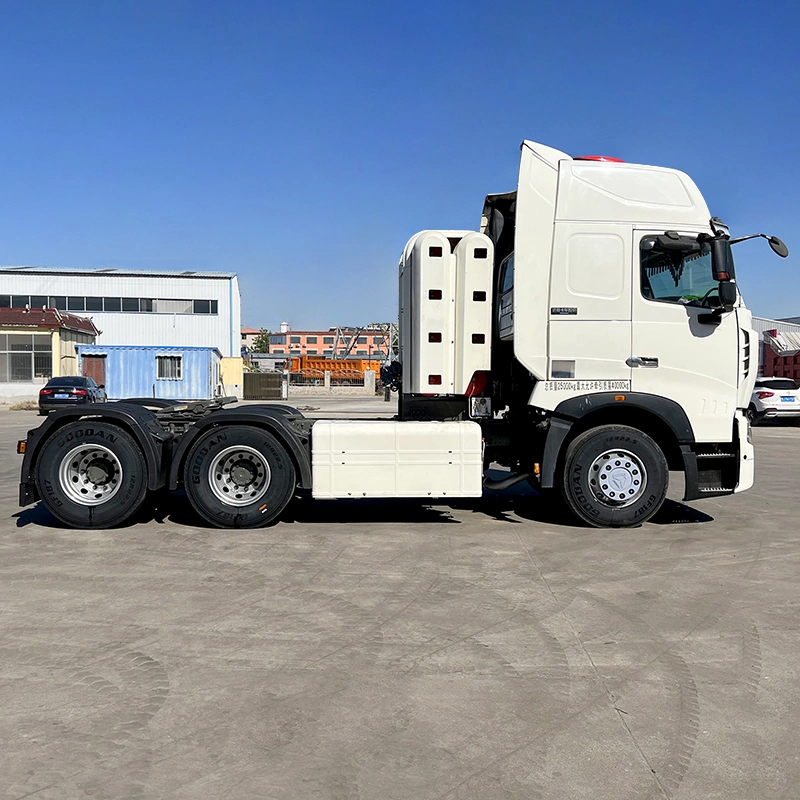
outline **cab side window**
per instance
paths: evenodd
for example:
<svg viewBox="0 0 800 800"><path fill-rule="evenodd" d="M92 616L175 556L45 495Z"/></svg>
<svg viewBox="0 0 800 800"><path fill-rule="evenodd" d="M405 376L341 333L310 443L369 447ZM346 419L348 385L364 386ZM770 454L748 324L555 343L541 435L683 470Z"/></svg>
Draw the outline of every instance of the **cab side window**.
<svg viewBox="0 0 800 800"><path fill-rule="evenodd" d="M712 261L710 249L706 246L697 252L661 248L655 237L649 237L642 240L640 249L641 259L641 293L647 299L677 304L698 306L718 289L718 284L712 273Z"/></svg>
<svg viewBox="0 0 800 800"><path fill-rule="evenodd" d="M501 266L500 289L500 294L503 294L513 289L514 281L514 256L513 253L507 257Z"/></svg>

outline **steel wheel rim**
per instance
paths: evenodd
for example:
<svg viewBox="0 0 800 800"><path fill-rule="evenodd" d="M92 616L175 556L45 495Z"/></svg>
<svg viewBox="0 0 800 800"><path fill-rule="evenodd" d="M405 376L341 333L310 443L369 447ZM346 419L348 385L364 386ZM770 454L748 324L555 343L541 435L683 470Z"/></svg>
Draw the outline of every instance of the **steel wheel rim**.
<svg viewBox="0 0 800 800"><path fill-rule="evenodd" d="M76 446L62 458L59 468L59 482L63 491L71 501L84 506L98 506L108 502L117 494L122 484L123 476L122 464L116 454L106 446L98 444Z"/></svg>
<svg viewBox="0 0 800 800"><path fill-rule="evenodd" d="M236 507L243 507L259 501L267 493L271 480L271 472L265 457L257 450L247 445L228 447L215 456L208 473L208 481L214 496L225 505Z"/></svg>
<svg viewBox="0 0 800 800"><path fill-rule="evenodd" d="M640 458L631 452L623 449L606 450L596 457L590 466L588 478L590 490L596 499L604 505L613 508L620 508L628 506L640 499L647 485L647 475L646 470Z"/></svg>

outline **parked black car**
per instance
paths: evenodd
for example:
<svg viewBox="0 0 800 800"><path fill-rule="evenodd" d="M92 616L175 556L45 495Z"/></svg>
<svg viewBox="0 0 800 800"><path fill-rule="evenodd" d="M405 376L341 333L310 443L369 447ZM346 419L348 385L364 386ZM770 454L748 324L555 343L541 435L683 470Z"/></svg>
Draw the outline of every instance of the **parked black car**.
<svg viewBox="0 0 800 800"><path fill-rule="evenodd" d="M49 411L74 405L107 401L107 396L104 385L98 385L92 378L79 376L68 376L66 377L52 378L39 393L39 415L46 416Z"/></svg>

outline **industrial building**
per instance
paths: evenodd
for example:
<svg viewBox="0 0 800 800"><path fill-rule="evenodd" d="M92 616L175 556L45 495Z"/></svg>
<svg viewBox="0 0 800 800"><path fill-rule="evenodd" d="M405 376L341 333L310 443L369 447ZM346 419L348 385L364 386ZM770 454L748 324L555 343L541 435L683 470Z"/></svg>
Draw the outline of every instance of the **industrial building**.
<svg viewBox="0 0 800 800"><path fill-rule="evenodd" d="M759 337L758 353L759 357L759 368L758 375L763 376L776 376L800 379L800 323L800 318L796 317L781 320L753 317L753 326Z"/></svg>
<svg viewBox="0 0 800 800"><path fill-rule="evenodd" d="M50 308L92 318L100 333L97 344L118 345L154 345L215 347L226 357L240 356L240 297L237 277L234 273L212 272L160 272L118 269L71 269L32 267L0 267L0 308Z"/></svg>
<svg viewBox="0 0 800 800"><path fill-rule="evenodd" d="M99 332L95 343L104 346L176 347L213 348L222 355L221 372L226 394L242 395L240 296L236 273L221 272L175 271L165 272L108 268L102 269L78 269L31 267L0 267L0 308L48 308L91 319Z"/></svg>
<svg viewBox="0 0 800 800"><path fill-rule="evenodd" d="M393 350L393 339L396 340L396 324L384 323L374 323L361 327L338 327L323 331L299 331L290 329L288 323L282 323L279 332L270 334L270 354L301 356L324 356L332 358L361 357L383 359L389 358Z"/></svg>

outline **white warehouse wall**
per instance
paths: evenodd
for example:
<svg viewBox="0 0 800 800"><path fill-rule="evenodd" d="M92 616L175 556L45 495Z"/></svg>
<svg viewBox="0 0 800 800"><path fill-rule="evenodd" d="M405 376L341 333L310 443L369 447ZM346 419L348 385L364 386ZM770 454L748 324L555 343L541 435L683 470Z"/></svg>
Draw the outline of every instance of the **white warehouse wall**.
<svg viewBox="0 0 800 800"><path fill-rule="evenodd" d="M237 276L232 273L195 273L193 277L171 272L164 273L129 270L65 270L57 269L0 267L0 294L23 295L114 297L191 300L217 300L218 314L186 314L139 312L69 311L75 314L91 318L101 332L96 344L107 345L134 345L215 347L226 357L239 357L241 344L240 297Z"/></svg>

